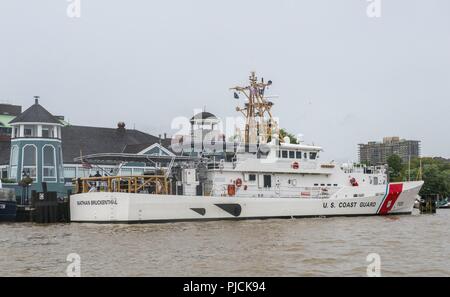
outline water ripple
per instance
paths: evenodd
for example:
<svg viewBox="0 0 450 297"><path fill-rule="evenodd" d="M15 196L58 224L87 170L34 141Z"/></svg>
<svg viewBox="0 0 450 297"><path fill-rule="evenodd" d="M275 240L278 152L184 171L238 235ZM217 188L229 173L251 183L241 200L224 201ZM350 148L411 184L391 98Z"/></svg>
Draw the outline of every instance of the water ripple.
<svg viewBox="0 0 450 297"><path fill-rule="evenodd" d="M373 217L329 218L280 220L227 221L184 223L130 225L122 224L69 224L41 225L28 223L20 224L0 224L0 270L3 276L64 276L68 263L65 259L70 252L80 254L82 275L87 276L365 276L368 263L366 257L371 253L379 253L381 260L381 272L383 276L450 276L450 261L447 250L450 245L450 229L446 227L450 218L450 210L438 210L437 215L424 215Z"/></svg>

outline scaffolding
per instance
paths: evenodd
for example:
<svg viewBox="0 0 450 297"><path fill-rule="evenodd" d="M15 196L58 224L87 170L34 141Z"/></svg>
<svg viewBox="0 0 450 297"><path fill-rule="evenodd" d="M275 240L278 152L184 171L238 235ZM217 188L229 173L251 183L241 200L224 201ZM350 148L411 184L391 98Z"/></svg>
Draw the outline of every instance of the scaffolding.
<svg viewBox="0 0 450 297"><path fill-rule="evenodd" d="M111 192L134 193L166 194L170 194L170 190L168 177L164 175L139 175L135 176L107 176L97 177L79 178L73 180L73 193L80 194L80 193L97 192Z"/></svg>

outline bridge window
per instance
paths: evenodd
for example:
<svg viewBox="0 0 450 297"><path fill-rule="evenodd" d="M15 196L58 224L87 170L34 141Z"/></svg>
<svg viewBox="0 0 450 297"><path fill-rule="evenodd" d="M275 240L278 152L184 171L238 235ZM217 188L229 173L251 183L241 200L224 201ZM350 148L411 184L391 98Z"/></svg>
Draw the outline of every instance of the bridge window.
<svg viewBox="0 0 450 297"><path fill-rule="evenodd" d="M316 159L317 153L318 152L310 152L310 159L313 159L311 160Z"/></svg>
<svg viewBox="0 0 450 297"><path fill-rule="evenodd" d="M295 151L289 151L289 157L290 159L294 159L295 157Z"/></svg>
<svg viewBox="0 0 450 297"><path fill-rule="evenodd" d="M297 159L301 159L302 157L302 152L300 151L296 151L296 157Z"/></svg>
<svg viewBox="0 0 450 297"><path fill-rule="evenodd" d="M288 158L288 151L284 150L282 152L282 158Z"/></svg>

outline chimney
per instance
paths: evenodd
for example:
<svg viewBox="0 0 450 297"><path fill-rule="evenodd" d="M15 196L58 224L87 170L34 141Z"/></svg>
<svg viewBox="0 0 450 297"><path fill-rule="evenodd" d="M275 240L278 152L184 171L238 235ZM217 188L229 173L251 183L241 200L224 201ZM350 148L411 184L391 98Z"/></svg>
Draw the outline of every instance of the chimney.
<svg viewBox="0 0 450 297"><path fill-rule="evenodd" d="M164 139L167 139L167 133L164 133Z"/></svg>
<svg viewBox="0 0 450 297"><path fill-rule="evenodd" d="M127 125L123 122L118 122L117 126L117 130L122 132L125 131L125 126Z"/></svg>
<svg viewBox="0 0 450 297"><path fill-rule="evenodd" d="M34 96L36 106L38 103L39 105L39 100L40 96Z"/></svg>

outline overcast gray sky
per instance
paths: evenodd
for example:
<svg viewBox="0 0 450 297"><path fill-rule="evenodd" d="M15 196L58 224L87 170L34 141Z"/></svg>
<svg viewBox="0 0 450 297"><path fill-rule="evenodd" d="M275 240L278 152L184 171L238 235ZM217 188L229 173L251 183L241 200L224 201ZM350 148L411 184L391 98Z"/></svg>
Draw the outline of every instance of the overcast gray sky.
<svg viewBox="0 0 450 297"><path fill-rule="evenodd" d="M450 0L381 0L381 18L369 18L366 13L367 0L288 0L282 1L240 0L169 0L159 1L81 0L81 18L69 18L65 10L70 3L65 0L0 0L0 100L28 107L33 102L32 95L40 95L42 104L52 113L65 115L72 124L114 127L118 121L125 121L127 125L156 135L170 130L171 119L178 116L191 116L194 108L204 108L220 116L237 116L234 110L236 102L228 88L246 81L251 70L275 82L270 92L279 96L275 101L274 113L281 119L281 125L294 133L303 133L305 142L323 146L329 159L356 160L358 143L395 135L405 138L421 140L423 155L450 157Z"/></svg>

